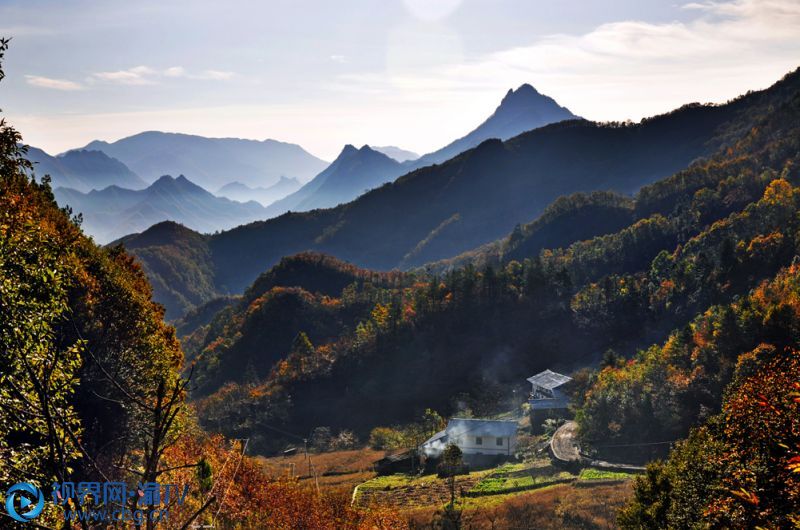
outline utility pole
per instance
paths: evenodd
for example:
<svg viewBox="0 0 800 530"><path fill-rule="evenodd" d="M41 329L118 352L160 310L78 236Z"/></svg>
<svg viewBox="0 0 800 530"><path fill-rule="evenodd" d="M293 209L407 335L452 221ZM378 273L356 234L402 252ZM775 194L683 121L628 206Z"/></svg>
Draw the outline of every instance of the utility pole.
<svg viewBox="0 0 800 530"><path fill-rule="evenodd" d="M308 475L311 476L312 475L311 464L310 458L308 452L308 440L309 439L305 438L303 439L304 443L306 460L307 460L308 471Z"/></svg>
<svg viewBox="0 0 800 530"><path fill-rule="evenodd" d="M318 494L320 494L320 490L318 478L317 471L315 466L312 466L313 470L313 474L315 482L317 493Z"/></svg>

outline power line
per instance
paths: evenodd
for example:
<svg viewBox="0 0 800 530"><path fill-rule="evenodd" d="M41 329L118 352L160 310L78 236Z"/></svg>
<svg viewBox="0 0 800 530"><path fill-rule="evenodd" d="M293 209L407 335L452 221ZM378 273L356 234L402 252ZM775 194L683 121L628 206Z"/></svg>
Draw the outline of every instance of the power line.
<svg viewBox="0 0 800 530"><path fill-rule="evenodd" d="M281 429L262 423L260 423L257 425L262 426L274 431L297 439L305 442L308 438L294 433L291 433Z"/></svg>
<svg viewBox="0 0 800 530"><path fill-rule="evenodd" d="M596 445L592 445L592 447L600 448L619 447L634 447L639 446L662 445L676 443L677 439L672 441L654 442L642 443L620 444Z"/></svg>
<svg viewBox="0 0 800 530"><path fill-rule="evenodd" d="M223 496L220 500L218 509L213 518L211 524L214 528L214 524L224 504L224 501L229 490L232 485L240 467L245 455L247 447L249 443L249 438L244 439L244 443L240 457L240 459L228 484L223 494Z"/></svg>

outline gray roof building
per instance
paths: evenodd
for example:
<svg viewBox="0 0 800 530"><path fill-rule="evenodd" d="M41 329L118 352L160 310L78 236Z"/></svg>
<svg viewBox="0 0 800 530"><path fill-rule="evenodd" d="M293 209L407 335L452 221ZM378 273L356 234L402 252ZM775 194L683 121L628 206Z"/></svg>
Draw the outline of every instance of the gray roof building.
<svg viewBox="0 0 800 530"><path fill-rule="evenodd" d="M564 392L562 387L566 384L573 380L572 378L552 371L548 369L527 379L532 385L532 389L529 402L533 410L562 409L566 409L570 403L568 397Z"/></svg>

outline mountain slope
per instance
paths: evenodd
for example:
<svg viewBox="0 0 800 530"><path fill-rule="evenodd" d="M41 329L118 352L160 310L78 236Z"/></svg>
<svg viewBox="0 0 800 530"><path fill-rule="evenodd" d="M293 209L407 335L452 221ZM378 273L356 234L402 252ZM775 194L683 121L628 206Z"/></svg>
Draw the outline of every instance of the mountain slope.
<svg viewBox="0 0 800 530"><path fill-rule="evenodd" d="M723 105L687 105L675 111L631 125L599 124L583 121L561 122L520 135L507 141L491 140L443 164L422 168L370 192L352 202L332 209L288 214L211 236L207 241L214 265L214 283L221 294L241 292L265 267L275 263L283 256L306 250L326 252L356 264L375 269L410 268L462 253L508 234L516 224L532 221L554 198L579 191L612 190L628 193L688 166L693 161L737 140L752 127L757 116L780 104L797 91L800 81L797 71L769 89L752 93ZM135 253L146 246L133 237L126 244ZM157 276L160 271L145 264L150 275ZM168 243L157 252L167 252ZM655 204L650 198L642 204Z"/></svg>
<svg viewBox="0 0 800 530"><path fill-rule="evenodd" d="M269 216L278 215L287 211L304 211L335 206L342 203L347 202L369 190L397 177L405 171L399 162L364 145L360 150L351 145L346 145L335 161L317 176L297 191L270 205L267 209Z"/></svg>
<svg viewBox="0 0 800 530"><path fill-rule="evenodd" d="M560 197L546 207L541 216L529 223L516 226L511 234L500 240L491 242L454 257L439 261L425 264L424 268L427 273L442 273L470 264L477 267L494 266L501 266L515 259L521 261L527 257L536 256L543 249L567 247L572 243L615 232L629 225L635 219L634 208L636 202L631 198L610 192L593 192L588 194L580 193Z"/></svg>
<svg viewBox="0 0 800 530"><path fill-rule="evenodd" d="M271 140L258 141L233 138L208 138L194 135L148 131L124 138L111 143L96 140L88 144L85 149L99 150L122 161L149 183L164 174L191 174L198 185L208 189L217 189L229 182L239 181L250 186L266 186L275 183L283 175L307 180L323 169L327 164L307 152L298 145Z"/></svg>
<svg viewBox="0 0 800 530"><path fill-rule="evenodd" d="M61 205L69 205L75 213L83 214L83 228L100 242L109 242L131 232L137 232L162 221L174 220L200 232L211 232L228 228L264 217L264 208L254 201L242 203L215 196L181 176L175 178L164 176L143 190L130 190L114 186L84 193L68 188L56 188L54 192L57 202Z"/></svg>
<svg viewBox="0 0 800 530"><path fill-rule="evenodd" d="M611 197L582 203L607 204L611 220L622 210L629 222L613 233L530 255L519 246L519 259L497 268L462 267L442 277L397 273L393 281L348 284L337 298L312 283L320 274L286 274L288 263L305 261L304 256L286 259L256 282L238 306L221 315L199 346L197 369L204 394L234 381L248 389L236 403L223 398L236 394L229 388L200 402L201 415L223 431L246 435L260 432L260 423L294 432L306 432L319 424L367 432L377 425L401 424L427 408L454 414L466 405L479 416L518 406L513 390L524 390L525 376L548 367L567 372L597 363L607 349L636 356L628 361L610 352L598 380L583 372L580 385L601 381L582 405L596 442L653 445L685 435L687 428L719 409L724 390L736 371L752 374L755 353L736 363L737 356L766 341L779 347L798 340L797 273L792 274L790 293L754 288L793 262L800 249L800 174L797 169L800 137L800 89L792 99L779 104L750 107L752 121L744 136L723 145L712 158L690 166L638 193L635 204ZM561 214L580 218L582 207L553 209L548 222L557 222ZM658 212L650 212L655 190L670 191ZM314 261L331 276L341 265ZM319 315L340 334L314 326ZM258 419L242 428L242 415ZM540 230L533 226L528 232L534 242ZM732 314L723 307L732 302L739 308ZM251 363L253 371L229 369ZM629 455L635 451L629 444L622 451ZM643 348L663 341L664 347ZM270 325L278 314L280 325Z"/></svg>
<svg viewBox="0 0 800 530"><path fill-rule="evenodd" d="M53 187L69 187L81 191L89 191L93 189L100 189L113 185L134 189L140 189L146 187L146 183L123 163L98 150L76 150L57 156L52 156L40 149L28 146L27 158L35 164L35 171L38 176L51 175Z"/></svg>
<svg viewBox="0 0 800 530"><path fill-rule="evenodd" d="M577 117L550 98L540 94L529 85L523 85L515 91L510 90L490 117L466 136L433 153L420 157L416 154L393 147L372 148L365 146L358 150L348 144L334 163L296 194L269 206L269 216L276 216L289 211L307 211L315 208L330 207L353 200L368 190L395 179L399 176L419 168L442 162L476 146L483 141L492 138L506 139L525 131L531 130L555 122ZM384 154L393 161L401 161L401 166L377 156L375 152ZM330 173L336 173L335 177L329 179Z"/></svg>
<svg viewBox="0 0 800 530"><path fill-rule="evenodd" d="M420 155L411 151L405 150L395 146L372 146L373 150L380 152L399 162L413 161L419 158Z"/></svg>
<svg viewBox="0 0 800 530"><path fill-rule="evenodd" d="M579 118L567 109L558 105L553 99L540 93L529 84L523 84L516 90L510 89L492 115L474 130L437 151L427 154L409 164L409 168L418 168L448 160L488 139L495 138L505 140L526 132L552 123Z"/></svg>
<svg viewBox="0 0 800 530"><path fill-rule="evenodd" d="M283 198L299 189L302 185L297 178L281 176L277 182L267 187L252 187L237 181L229 183L219 189L216 193L217 196L224 197L241 202L246 202L251 200L255 200L265 206Z"/></svg>

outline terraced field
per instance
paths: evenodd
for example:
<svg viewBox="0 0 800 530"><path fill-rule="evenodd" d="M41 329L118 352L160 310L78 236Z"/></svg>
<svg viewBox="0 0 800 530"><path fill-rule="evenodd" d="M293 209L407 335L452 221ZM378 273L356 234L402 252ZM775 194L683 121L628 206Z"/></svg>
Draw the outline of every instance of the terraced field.
<svg viewBox="0 0 800 530"><path fill-rule="evenodd" d="M575 480L577 476L554 467L546 460L539 460L532 463L506 464L497 468L488 474L470 490L466 492L466 496L474 496L495 495L529 490L553 484L569 482Z"/></svg>
<svg viewBox="0 0 800 530"><path fill-rule="evenodd" d="M354 500L358 505L365 506L375 504L395 507L401 509L412 509L443 505L450 500L449 482L445 479L440 479L433 475L429 475L417 478L399 474L382 477L377 477L360 485L354 495ZM460 498L466 492L473 489L490 471L482 471L456 477L456 493Z"/></svg>

